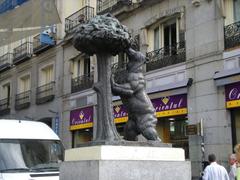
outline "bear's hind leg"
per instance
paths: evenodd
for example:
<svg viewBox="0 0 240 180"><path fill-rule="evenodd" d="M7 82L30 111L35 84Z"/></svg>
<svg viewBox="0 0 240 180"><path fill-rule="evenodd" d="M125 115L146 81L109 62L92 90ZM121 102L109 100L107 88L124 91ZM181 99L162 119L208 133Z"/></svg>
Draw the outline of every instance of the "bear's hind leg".
<svg viewBox="0 0 240 180"><path fill-rule="evenodd" d="M158 136L158 134L156 130L154 129L156 128L151 127L147 127L147 128L143 130L142 135L148 140L156 141L160 141L161 143L161 140Z"/></svg>
<svg viewBox="0 0 240 180"><path fill-rule="evenodd" d="M130 141L137 141L138 139L138 137L137 137L139 134L136 128L136 124L133 120L129 119L125 126L124 131L124 139Z"/></svg>

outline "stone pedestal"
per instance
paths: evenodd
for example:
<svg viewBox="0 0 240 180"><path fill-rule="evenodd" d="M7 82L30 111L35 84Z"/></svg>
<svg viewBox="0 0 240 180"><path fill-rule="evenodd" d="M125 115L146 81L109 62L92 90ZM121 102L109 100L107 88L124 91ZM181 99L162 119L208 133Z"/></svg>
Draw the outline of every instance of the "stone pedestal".
<svg viewBox="0 0 240 180"><path fill-rule="evenodd" d="M84 147L67 150L65 154L65 162L62 163L60 169L60 180L123 180L162 180L160 179L169 180L191 180L191 166L189 161L185 161L184 150L179 148L163 147L153 147L131 146L123 146L102 145L98 146Z"/></svg>

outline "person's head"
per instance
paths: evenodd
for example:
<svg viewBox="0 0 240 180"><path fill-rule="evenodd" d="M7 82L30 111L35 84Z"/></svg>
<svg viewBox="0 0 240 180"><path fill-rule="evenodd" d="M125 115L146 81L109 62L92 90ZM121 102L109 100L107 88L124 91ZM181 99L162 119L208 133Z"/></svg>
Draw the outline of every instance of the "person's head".
<svg viewBox="0 0 240 180"><path fill-rule="evenodd" d="M234 150L236 154L236 159L239 163L240 161L240 144L237 144L234 149Z"/></svg>
<svg viewBox="0 0 240 180"><path fill-rule="evenodd" d="M229 157L229 164L232 165L236 162L236 155L235 154L231 154Z"/></svg>
<svg viewBox="0 0 240 180"><path fill-rule="evenodd" d="M211 163L216 161L216 157L215 154L210 154L208 157L208 161Z"/></svg>

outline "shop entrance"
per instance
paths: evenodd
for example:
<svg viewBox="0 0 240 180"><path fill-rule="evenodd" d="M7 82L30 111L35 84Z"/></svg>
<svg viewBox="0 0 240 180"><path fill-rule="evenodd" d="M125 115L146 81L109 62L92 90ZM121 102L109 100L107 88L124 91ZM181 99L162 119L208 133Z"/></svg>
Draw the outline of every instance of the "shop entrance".
<svg viewBox="0 0 240 180"><path fill-rule="evenodd" d="M173 147L177 147L182 148L185 150L185 157L188 158L189 158L189 148L188 137L186 134L186 125L188 124L188 120L186 116L179 116L175 117L170 117L158 118L158 119L157 127L156 128L163 143L171 143Z"/></svg>
<svg viewBox="0 0 240 180"><path fill-rule="evenodd" d="M72 148L76 148L77 147L81 144L88 143L86 142L92 141L93 135L93 129L91 128L85 128L87 129L76 130L72 132L72 136L73 136L72 140L73 140L72 144Z"/></svg>
<svg viewBox="0 0 240 180"><path fill-rule="evenodd" d="M234 108L236 109L232 109L231 112L231 117L232 133L232 142L233 148L239 141L240 143L240 108Z"/></svg>

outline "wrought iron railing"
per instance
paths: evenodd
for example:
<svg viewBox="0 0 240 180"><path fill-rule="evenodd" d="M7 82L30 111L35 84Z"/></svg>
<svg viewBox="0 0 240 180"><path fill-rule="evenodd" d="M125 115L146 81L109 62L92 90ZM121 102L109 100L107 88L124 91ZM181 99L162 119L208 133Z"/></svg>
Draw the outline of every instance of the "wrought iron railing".
<svg viewBox="0 0 240 180"><path fill-rule="evenodd" d="M50 44L45 43L41 41L41 34L36 35L38 36L33 37L33 53L36 54L37 54L43 51L44 50L45 50L54 45L55 45L55 42L56 36L53 32L51 36L49 34L49 38L52 38L52 44L48 43Z"/></svg>
<svg viewBox="0 0 240 180"><path fill-rule="evenodd" d="M236 22L232 24L228 25L224 27L225 44L225 49L233 48L237 46L240 46L240 21L238 22Z"/></svg>
<svg viewBox="0 0 240 180"><path fill-rule="evenodd" d="M27 91L17 94L15 100L15 109L22 109L28 107L30 104L31 95L31 91L29 91L31 90Z"/></svg>
<svg viewBox="0 0 240 180"><path fill-rule="evenodd" d="M67 34L70 33L74 32L74 31L79 24L85 23L91 19L93 16L94 18L94 8L89 6L86 6L84 7L78 11L71 15L65 19L65 31Z"/></svg>
<svg viewBox="0 0 240 180"><path fill-rule="evenodd" d="M146 55L148 59L148 61L146 65L146 71L149 71L157 69L171 65L180 63L186 61L186 57L185 42L181 42L172 46L166 47L160 48L162 49L155 50L151 52L148 52Z"/></svg>
<svg viewBox="0 0 240 180"><path fill-rule="evenodd" d="M13 62L14 64L18 63L23 60L25 60L31 57L32 55L32 43L30 42L26 42L17 47L13 49Z"/></svg>
<svg viewBox="0 0 240 180"><path fill-rule="evenodd" d="M97 14L107 13L106 12L108 11L109 12L114 9L120 6L124 5L128 5L132 4L132 0L97 0Z"/></svg>
<svg viewBox="0 0 240 180"><path fill-rule="evenodd" d="M12 62L12 54L11 53L7 53L1 56L0 57L0 69L4 66L10 66Z"/></svg>
<svg viewBox="0 0 240 180"><path fill-rule="evenodd" d="M10 112L10 98L4 98L6 99L1 99L0 102L0 115L2 115Z"/></svg>
<svg viewBox="0 0 240 180"><path fill-rule="evenodd" d="M38 87L36 93L36 103L39 104L44 103L50 101L54 99L55 86L55 82L53 82L55 81L51 82L42 86Z"/></svg>
<svg viewBox="0 0 240 180"><path fill-rule="evenodd" d="M91 88L93 84L94 80L94 72L90 72L92 73L87 74L74 78L72 78L71 85L71 92L73 93L87 89Z"/></svg>

